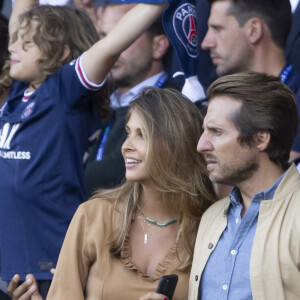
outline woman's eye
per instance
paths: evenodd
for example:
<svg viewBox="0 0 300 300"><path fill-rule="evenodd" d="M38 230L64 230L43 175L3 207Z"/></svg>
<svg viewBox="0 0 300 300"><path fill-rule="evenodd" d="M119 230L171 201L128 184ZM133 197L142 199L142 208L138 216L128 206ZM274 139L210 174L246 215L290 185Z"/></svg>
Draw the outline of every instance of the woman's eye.
<svg viewBox="0 0 300 300"><path fill-rule="evenodd" d="M34 43L30 40L24 40L23 43L24 45L28 45Z"/></svg>

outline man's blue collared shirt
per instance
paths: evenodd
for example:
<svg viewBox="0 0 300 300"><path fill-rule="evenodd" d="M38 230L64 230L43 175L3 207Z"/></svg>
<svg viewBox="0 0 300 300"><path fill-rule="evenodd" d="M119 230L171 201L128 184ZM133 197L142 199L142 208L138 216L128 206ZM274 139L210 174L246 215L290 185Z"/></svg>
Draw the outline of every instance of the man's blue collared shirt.
<svg viewBox="0 0 300 300"><path fill-rule="evenodd" d="M276 190L284 175L284 174L268 189L255 195L243 218L241 220L241 212L243 207L241 203L241 195L239 189L234 187L229 195L230 203L227 218L227 226L220 238L215 249L211 254L209 259L203 272L201 281L199 288L198 299L205 300L217 299L220 300L224 299L237 300L252 299L252 294L251 290L249 269L252 246L256 230L260 205L262 200L272 200Z"/></svg>
<svg viewBox="0 0 300 300"><path fill-rule="evenodd" d="M129 106L129 103L137 97L140 93L143 88L150 86L154 86L163 87L161 86L160 85L160 80L163 79L163 83L164 85L167 75L164 71L159 73L158 73L146 79L130 89L130 90L123 94L121 92L118 88L112 93L110 97L110 101L111 107L115 109L121 107Z"/></svg>

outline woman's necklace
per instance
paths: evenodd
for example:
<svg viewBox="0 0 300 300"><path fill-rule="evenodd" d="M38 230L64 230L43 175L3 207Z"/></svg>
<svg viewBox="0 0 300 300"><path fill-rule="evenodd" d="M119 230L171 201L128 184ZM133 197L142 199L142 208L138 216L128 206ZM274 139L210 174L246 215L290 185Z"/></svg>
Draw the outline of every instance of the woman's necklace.
<svg viewBox="0 0 300 300"><path fill-rule="evenodd" d="M141 220L141 225L143 230L144 236L144 243L145 245L148 244L148 237L151 235L157 234L162 231L165 227L166 226L176 221L176 218L174 218L166 222L161 223L146 217L141 210L140 206L141 205L137 204L137 208L141 216L137 216L139 217L137 218ZM148 229L152 228L152 224L156 225L160 227L157 231L151 232L146 232L145 227L146 224L148 228Z"/></svg>
<svg viewBox="0 0 300 300"><path fill-rule="evenodd" d="M145 219L146 220L151 223L155 224L155 225L163 227L168 225L171 224L176 221L176 218L174 218L166 222L158 222L152 219L145 216L141 210L141 208L139 204L137 204L137 208L140 213Z"/></svg>
<svg viewBox="0 0 300 300"><path fill-rule="evenodd" d="M143 215L139 216L138 215L138 219L140 219L142 228L144 235L144 243L145 245L148 244L148 239L150 235L154 235L157 234L162 231L165 227L166 226L161 226L157 231L151 232L146 232L145 226L146 227L148 227L149 231L151 227L152 227L150 223L146 223L146 221L147 221Z"/></svg>

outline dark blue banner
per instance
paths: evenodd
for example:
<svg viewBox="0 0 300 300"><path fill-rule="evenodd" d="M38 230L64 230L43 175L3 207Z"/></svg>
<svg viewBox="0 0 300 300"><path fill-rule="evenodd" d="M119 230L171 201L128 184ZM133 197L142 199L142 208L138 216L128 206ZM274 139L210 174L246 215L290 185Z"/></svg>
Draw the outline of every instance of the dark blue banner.
<svg viewBox="0 0 300 300"><path fill-rule="evenodd" d="M199 54L197 34L197 22L195 0L177 0L175 1L170 1L169 6L163 15L163 24L165 31L169 38L178 56L182 70L186 77L191 77L197 73L197 59Z"/></svg>

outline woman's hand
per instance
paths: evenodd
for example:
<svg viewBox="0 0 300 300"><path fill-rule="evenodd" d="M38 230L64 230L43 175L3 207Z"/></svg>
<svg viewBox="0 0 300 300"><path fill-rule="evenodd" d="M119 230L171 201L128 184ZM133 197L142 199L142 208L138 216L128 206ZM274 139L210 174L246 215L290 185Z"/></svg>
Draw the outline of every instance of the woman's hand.
<svg viewBox="0 0 300 300"><path fill-rule="evenodd" d="M153 293L149 293L145 295L144 296L139 298L139 300L168 300L168 297L165 296L161 294Z"/></svg>
<svg viewBox="0 0 300 300"><path fill-rule="evenodd" d="M8 292L12 300L44 300L41 296L38 291L38 286L36 281L33 275L32 274L28 274L25 281L19 286L18 285L20 281L20 277L17 273L12 279L8 287Z"/></svg>

